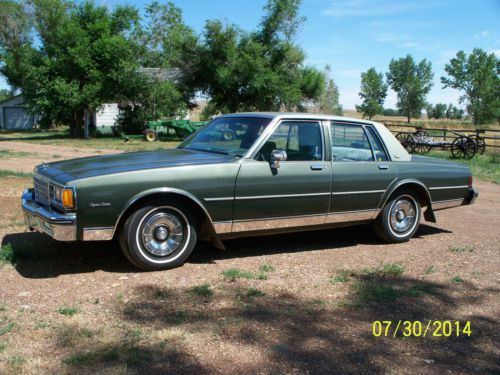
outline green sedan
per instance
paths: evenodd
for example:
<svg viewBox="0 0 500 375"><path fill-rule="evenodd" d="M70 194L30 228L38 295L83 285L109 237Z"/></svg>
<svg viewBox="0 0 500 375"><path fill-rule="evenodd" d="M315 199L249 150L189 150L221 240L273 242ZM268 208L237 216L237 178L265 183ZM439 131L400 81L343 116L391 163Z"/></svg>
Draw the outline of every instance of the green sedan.
<svg viewBox="0 0 500 375"><path fill-rule="evenodd" d="M410 155L384 126L375 122L324 115L295 113L242 113L219 116L187 139L175 149L151 152L139 152L66 160L38 166L34 172L34 187L23 192L22 204L28 229L41 232L61 241L86 241L119 239L124 254L136 266L146 270L168 269L184 264L199 240L208 240L223 249L222 239L303 230L310 230L372 222L376 234L384 241L393 243L407 241L417 232L421 217L435 223L434 211L473 203L478 194L472 183L471 171L467 166L426 157Z"/></svg>

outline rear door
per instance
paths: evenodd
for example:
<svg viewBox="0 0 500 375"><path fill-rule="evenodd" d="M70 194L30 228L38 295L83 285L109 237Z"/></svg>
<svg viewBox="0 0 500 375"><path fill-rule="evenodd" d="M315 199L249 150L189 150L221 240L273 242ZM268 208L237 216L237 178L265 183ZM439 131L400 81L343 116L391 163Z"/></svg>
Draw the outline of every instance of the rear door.
<svg viewBox="0 0 500 375"><path fill-rule="evenodd" d="M391 183L396 177L396 171L388 157L387 153L375 129L370 125L339 122L331 122L330 130L332 149L332 198L327 222L364 220L373 218L376 214L383 195Z"/></svg>
<svg viewBox="0 0 500 375"><path fill-rule="evenodd" d="M322 224L328 212L330 197L331 172L330 163L325 160L324 138L323 127L320 121L284 120L277 127L253 159L245 160L242 164L236 182L233 232ZM271 154L272 150L284 150L287 154L287 160L279 162L279 168L271 168Z"/></svg>

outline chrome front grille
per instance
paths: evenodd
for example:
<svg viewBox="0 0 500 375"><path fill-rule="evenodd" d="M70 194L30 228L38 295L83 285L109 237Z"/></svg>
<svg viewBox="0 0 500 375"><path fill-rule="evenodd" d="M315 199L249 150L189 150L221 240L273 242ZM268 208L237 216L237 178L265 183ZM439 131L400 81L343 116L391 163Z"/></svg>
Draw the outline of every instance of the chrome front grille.
<svg viewBox="0 0 500 375"><path fill-rule="evenodd" d="M41 176L35 175L33 179L34 185L35 197L35 201L44 206L49 206L50 204L49 191L49 181Z"/></svg>

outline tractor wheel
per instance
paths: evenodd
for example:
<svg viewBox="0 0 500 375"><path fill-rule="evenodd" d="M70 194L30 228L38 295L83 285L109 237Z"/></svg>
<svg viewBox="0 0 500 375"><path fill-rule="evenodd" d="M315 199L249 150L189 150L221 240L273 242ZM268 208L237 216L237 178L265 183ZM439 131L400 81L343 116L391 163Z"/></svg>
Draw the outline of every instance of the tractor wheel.
<svg viewBox="0 0 500 375"><path fill-rule="evenodd" d="M149 142L154 142L158 140L158 133L155 131L151 129L147 129L144 133L144 135L145 139Z"/></svg>

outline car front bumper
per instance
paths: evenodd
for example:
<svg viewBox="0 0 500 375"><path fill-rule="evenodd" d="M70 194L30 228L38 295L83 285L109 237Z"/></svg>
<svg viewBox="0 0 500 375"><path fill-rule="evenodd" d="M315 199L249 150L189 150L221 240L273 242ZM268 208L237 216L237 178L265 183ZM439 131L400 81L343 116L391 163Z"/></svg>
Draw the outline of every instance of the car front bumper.
<svg viewBox="0 0 500 375"><path fill-rule="evenodd" d="M57 240L62 241L72 241L77 240L76 213L67 213L63 214L49 209L38 204L34 199L33 189L27 189L23 192L22 199L22 208L24 213L25 223L29 230L44 233Z"/></svg>

